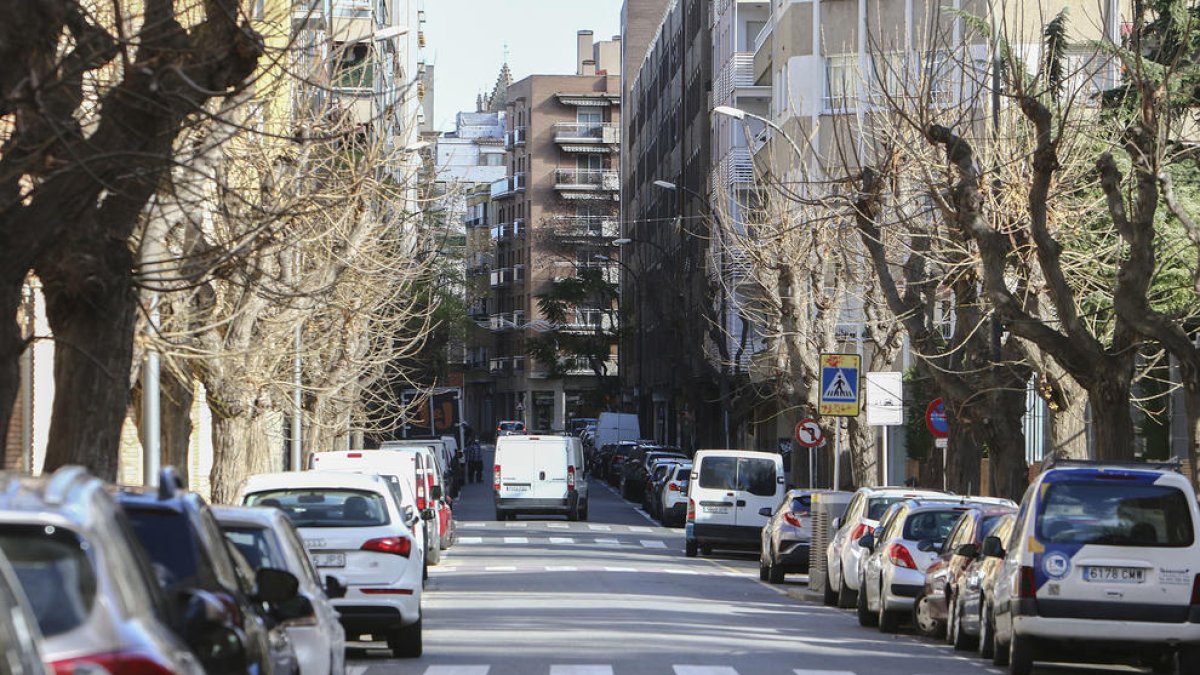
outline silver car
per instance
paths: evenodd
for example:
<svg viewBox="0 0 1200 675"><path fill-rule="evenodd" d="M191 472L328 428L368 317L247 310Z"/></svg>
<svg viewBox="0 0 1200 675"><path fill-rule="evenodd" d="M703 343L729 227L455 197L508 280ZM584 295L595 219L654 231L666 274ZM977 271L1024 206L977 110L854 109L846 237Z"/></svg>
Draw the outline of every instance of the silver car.
<svg viewBox="0 0 1200 675"><path fill-rule="evenodd" d="M42 637L28 601L4 555L0 552L0 673L7 675L50 675L51 671L44 665L40 646Z"/></svg>
<svg viewBox="0 0 1200 675"><path fill-rule="evenodd" d="M784 494L782 502L773 509L764 506L759 513L769 518L761 533L760 566L760 579L774 584L783 583L786 573L807 573L809 566L810 545L812 536L811 521L811 500L812 490L792 490Z"/></svg>
<svg viewBox="0 0 1200 675"><path fill-rule="evenodd" d="M336 611L327 594L326 588L335 595L342 591L341 582L334 578L322 583L291 521L279 509L268 507L236 507L214 506L213 511L226 537L253 568L271 567L291 572L299 581L299 597L282 610L287 616L281 618L299 662L301 675L342 675L345 671L345 635Z"/></svg>
<svg viewBox="0 0 1200 675"><path fill-rule="evenodd" d="M155 675L177 673L204 675L199 661L169 628L170 611L153 576L154 572L124 516L101 481L79 467L63 467L49 477L34 478L0 472L0 549L7 557L31 604L44 639L42 647L44 659L58 672L71 672L97 665L113 675L128 673Z"/></svg>

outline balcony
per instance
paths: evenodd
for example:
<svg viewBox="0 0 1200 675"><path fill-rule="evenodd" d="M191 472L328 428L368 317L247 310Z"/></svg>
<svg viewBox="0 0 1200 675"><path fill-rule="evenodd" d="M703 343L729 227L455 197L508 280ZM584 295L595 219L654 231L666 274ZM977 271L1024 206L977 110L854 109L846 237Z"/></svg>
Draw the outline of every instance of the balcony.
<svg viewBox="0 0 1200 675"><path fill-rule="evenodd" d="M564 370L566 375L579 376L586 376L595 375L587 359L568 359L564 361ZM611 359L603 363L608 375L616 375L618 365L616 359Z"/></svg>
<svg viewBox="0 0 1200 675"><path fill-rule="evenodd" d="M512 373L512 361L508 358L491 358L489 364L489 369L492 374L500 375Z"/></svg>
<svg viewBox="0 0 1200 675"><path fill-rule="evenodd" d="M714 91L714 100L721 104L733 102L735 94L766 98L770 98L770 87L764 86L755 86L754 61L754 52L735 52L718 74Z"/></svg>
<svg viewBox="0 0 1200 675"><path fill-rule="evenodd" d="M490 315L487 300L485 299L479 299L467 308L466 312L468 317L475 321L480 321L489 318Z"/></svg>
<svg viewBox="0 0 1200 675"><path fill-rule="evenodd" d="M492 199L498 199L510 197L525 190L525 173L519 173L496 181L491 184L490 195Z"/></svg>
<svg viewBox="0 0 1200 675"><path fill-rule="evenodd" d="M496 242L506 241L515 238L523 236L526 232L525 219L516 219L514 222L502 224L491 229L491 238Z"/></svg>
<svg viewBox="0 0 1200 675"><path fill-rule="evenodd" d="M465 261L465 269L468 274L475 274L486 271L490 267L494 260L494 256L490 253L484 252L475 252L468 255Z"/></svg>
<svg viewBox="0 0 1200 675"><path fill-rule="evenodd" d="M596 311L592 312L578 313L569 317L569 322L561 326L562 330L573 333L594 333L598 331L611 332L617 328L615 318L610 312Z"/></svg>
<svg viewBox="0 0 1200 675"><path fill-rule="evenodd" d="M723 188L738 187L744 188L749 187L753 184L755 179L753 162L751 158L749 149L744 147L732 148L719 162L713 179L720 182L718 186Z"/></svg>
<svg viewBox="0 0 1200 675"><path fill-rule="evenodd" d="M583 270L599 270L604 281L611 284L618 284L620 280L620 269L616 263L603 263L599 262L582 264L568 261L553 261L552 280L557 282L569 278L578 277Z"/></svg>
<svg viewBox="0 0 1200 675"><path fill-rule="evenodd" d="M513 268L500 268L492 271L490 275L490 286L493 288L499 288L507 285L513 282L515 276Z"/></svg>
<svg viewBox="0 0 1200 675"><path fill-rule="evenodd" d="M619 237L619 221L616 217L600 216L559 216L551 219L550 223L556 236L561 239L569 240L612 239Z"/></svg>
<svg viewBox="0 0 1200 675"><path fill-rule="evenodd" d="M527 138L527 131L526 127L518 127L506 132L505 137L505 146L506 150L511 150L516 147L525 145Z"/></svg>
<svg viewBox="0 0 1200 675"><path fill-rule="evenodd" d="M555 142L564 146L563 151L574 152L610 152L615 151L616 147L604 147L618 145L620 141L620 128L618 124L610 123L574 123L566 122L555 124Z"/></svg>
<svg viewBox="0 0 1200 675"><path fill-rule="evenodd" d="M616 194L619 190L619 173L614 170L598 170L558 169L555 173L555 189L563 193L564 198L584 198L617 199ZM590 193L582 195L578 193Z"/></svg>

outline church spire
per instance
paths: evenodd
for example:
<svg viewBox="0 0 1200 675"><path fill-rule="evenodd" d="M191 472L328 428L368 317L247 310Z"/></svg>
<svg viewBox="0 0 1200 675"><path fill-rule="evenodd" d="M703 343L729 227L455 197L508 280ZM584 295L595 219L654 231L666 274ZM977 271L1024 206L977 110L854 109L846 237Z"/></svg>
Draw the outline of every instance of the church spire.
<svg viewBox="0 0 1200 675"><path fill-rule="evenodd" d="M505 110L507 103L507 89L512 83L512 74L506 59L502 66L495 85L491 94L485 97L486 107L486 112L501 112Z"/></svg>

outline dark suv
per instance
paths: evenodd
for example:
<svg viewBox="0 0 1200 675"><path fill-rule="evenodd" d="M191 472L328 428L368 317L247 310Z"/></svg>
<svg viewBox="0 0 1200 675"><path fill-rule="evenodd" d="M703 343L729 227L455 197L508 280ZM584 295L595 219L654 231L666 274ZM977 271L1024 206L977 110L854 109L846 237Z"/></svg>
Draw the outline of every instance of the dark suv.
<svg viewBox="0 0 1200 675"><path fill-rule="evenodd" d="M271 630L278 621L273 615L274 608L296 596L299 582L291 573L267 568L259 570L250 591L240 582L235 562L220 528L206 503L199 495L186 491L174 470L168 467L161 472L158 490L129 487L120 488L116 496L142 545L150 556L162 586L182 611L194 611L196 597L212 599L205 611L210 621L223 622L229 636L228 650L208 650L209 658L201 657L208 672L242 672L255 674L274 673ZM183 635L189 643L196 639L196 635Z"/></svg>

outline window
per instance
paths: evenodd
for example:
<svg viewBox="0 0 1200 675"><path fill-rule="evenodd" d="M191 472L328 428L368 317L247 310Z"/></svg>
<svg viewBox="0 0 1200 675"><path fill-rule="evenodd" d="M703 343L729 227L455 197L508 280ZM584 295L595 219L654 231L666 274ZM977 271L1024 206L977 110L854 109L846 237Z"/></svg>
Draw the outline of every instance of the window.
<svg viewBox="0 0 1200 675"><path fill-rule="evenodd" d="M904 499L903 497L877 497L869 499L868 504L866 518L872 520L879 520L891 505Z"/></svg>
<svg viewBox="0 0 1200 675"><path fill-rule="evenodd" d="M53 637L77 628L86 621L92 610L96 595L97 585L91 561L86 551L86 544L74 533L68 530L45 525L5 525L0 530L0 548L8 558L25 593L44 636Z"/></svg>
<svg viewBox="0 0 1200 675"><path fill-rule="evenodd" d="M369 89L373 87L374 83L373 61L370 46L366 43L340 43L335 45L336 61L335 65L334 84L335 88L350 89Z"/></svg>
<svg viewBox="0 0 1200 675"><path fill-rule="evenodd" d="M706 489L733 490L736 485L737 459L732 457L710 457L702 463L699 479L699 486Z"/></svg>
<svg viewBox="0 0 1200 675"><path fill-rule="evenodd" d="M791 511L796 514L801 515L809 515L811 511L811 497L807 495L795 497L791 500Z"/></svg>
<svg viewBox="0 0 1200 675"><path fill-rule="evenodd" d="M248 496L246 504L252 506L273 506L282 510L297 527L372 527L388 524L389 520L385 501L381 494L363 491L332 488L309 488L258 492Z"/></svg>
<svg viewBox="0 0 1200 675"><path fill-rule="evenodd" d="M1052 483L1041 501L1041 509L1036 520L1036 536L1041 542L1059 544L1092 544L1139 547L1184 547L1192 545L1194 537L1192 520L1187 498L1183 492L1170 486L1151 485L1112 480L1093 482Z"/></svg>
<svg viewBox="0 0 1200 675"><path fill-rule="evenodd" d="M913 541L923 541L928 540L941 541L945 539L962 515L962 510L939 510L935 511L921 511L911 515L905 520L903 538Z"/></svg>
<svg viewBox="0 0 1200 675"><path fill-rule="evenodd" d="M858 54L846 54L826 57L826 97L825 104L826 108L832 110L857 107L857 98L861 81Z"/></svg>
<svg viewBox="0 0 1200 675"><path fill-rule="evenodd" d="M884 104L890 100L906 96L906 82L908 78L906 55L902 52L879 53L872 57L872 71L870 75L871 90L876 103Z"/></svg>
<svg viewBox="0 0 1200 675"><path fill-rule="evenodd" d="M254 527L224 526L223 530L226 538L238 551L252 568L257 569L264 567L280 569L287 569L281 554L275 549L275 543L271 534L262 528Z"/></svg>
<svg viewBox="0 0 1200 675"><path fill-rule="evenodd" d="M148 509L131 509L127 507L127 512L138 539L159 571L166 574L163 585L168 590L196 585L210 589L212 580L203 581L199 579L200 567L195 538L187 526L186 517L172 511Z"/></svg>

